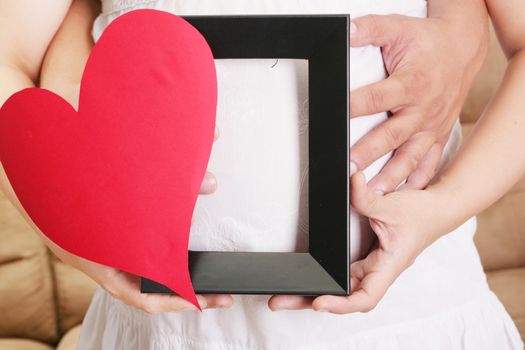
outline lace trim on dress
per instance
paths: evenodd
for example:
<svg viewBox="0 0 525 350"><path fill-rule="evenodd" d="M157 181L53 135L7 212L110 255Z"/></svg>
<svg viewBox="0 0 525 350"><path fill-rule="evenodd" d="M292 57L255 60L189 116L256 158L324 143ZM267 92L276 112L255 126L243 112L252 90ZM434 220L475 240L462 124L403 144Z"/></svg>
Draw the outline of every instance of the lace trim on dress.
<svg viewBox="0 0 525 350"><path fill-rule="evenodd" d="M157 0L102 0L102 13L106 15L115 12L123 11L132 8L142 7L141 5L154 2Z"/></svg>

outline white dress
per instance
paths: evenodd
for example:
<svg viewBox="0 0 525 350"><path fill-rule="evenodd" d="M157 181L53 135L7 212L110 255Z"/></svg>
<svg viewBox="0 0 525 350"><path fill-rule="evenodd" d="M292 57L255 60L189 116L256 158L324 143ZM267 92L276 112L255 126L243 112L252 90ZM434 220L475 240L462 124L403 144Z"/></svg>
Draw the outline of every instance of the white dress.
<svg viewBox="0 0 525 350"><path fill-rule="evenodd" d="M514 324L495 295L489 290L473 240L476 224L474 217L459 228L436 242L420 255L414 264L400 276L376 308L372 312L344 315L317 313L309 310L272 312L267 308L268 296L235 296L232 309L194 312L151 314L130 307L112 297L101 288L97 289L83 324L78 348L82 350L207 349L234 350L293 349L398 349L402 350L421 349L522 349L523 345ZM190 250L250 251L299 251L307 249L308 220L306 208L308 172L306 141L308 124L306 62L299 60L217 60L219 95L217 123L222 135L213 148L209 169L218 177L219 189L214 195L198 198L190 241ZM93 34L96 40L111 20L128 11L140 8L155 8L181 15L246 14L313 14L348 13L355 17L371 13L384 14L395 13L422 17L426 16L426 1L350 0L108 0L103 2L103 12L95 22ZM351 89L386 77L379 48L351 49ZM358 259L369 246L373 233L360 227L360 219L352 213L352 260ZM385 118L385 113L351 120L351 142L355 141ZM458 122L444 152L443 168L455 152L460 142L460 128ZM367 169L369 179L386 162L386 156Z"/></svg>

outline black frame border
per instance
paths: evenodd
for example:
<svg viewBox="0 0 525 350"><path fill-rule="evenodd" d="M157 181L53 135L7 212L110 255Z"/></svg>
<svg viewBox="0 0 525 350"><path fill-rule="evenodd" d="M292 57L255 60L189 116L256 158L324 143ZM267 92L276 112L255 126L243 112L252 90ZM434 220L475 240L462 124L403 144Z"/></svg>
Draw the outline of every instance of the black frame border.
<svg viewBox="0 0 525 350"><path fill-rule="evenodd" d="M208 42L216 59L267 58L291 58L308 60L309 85L309 251L300 253L250 252L211 252L189 251L189 268L195 292L201 294L245 294L348 295L350 291L349 270L349 215L350 211L349 194L349 49L348 51L350 15L279 15L275 16L190 16L184 18L202 33ZM173 293L170 289L152 280L141 278L141 293Z"/></svg>

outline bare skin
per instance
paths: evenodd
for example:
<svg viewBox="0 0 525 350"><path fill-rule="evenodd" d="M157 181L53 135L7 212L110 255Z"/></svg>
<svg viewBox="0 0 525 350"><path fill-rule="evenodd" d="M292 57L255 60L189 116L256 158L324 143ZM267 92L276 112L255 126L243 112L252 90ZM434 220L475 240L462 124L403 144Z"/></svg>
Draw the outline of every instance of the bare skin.
<svg viewBox="0 0 525 350"><path fill-rule="evenodd" d="M359 171L352 176L352 205L356 211L369 218L371 226L378 236L379 244L366 258L351 265L352 281L354 285L353 293L349 297L326 296L315 298L295 297L279 301L276 296L270 302L271 309L301 309L308 308L340 314L369 311L375 307L398 276L412 264L417 256L433 242L492 204L509 190L525 174L525 158L522 153L525 146L525 122L523 93L525 85L525 20L515 13L525 13L525 3L520 0L499 1L487 0L487 6L499 37L500 43L509 60L505 76L495 96L486 109L451 165L439 178L435 178L425 190L399 190L383 196L377 194L366 185L363 173Z"/></svg>
<svg viewBox="0 0 525 350"><path fill-rule="evenodd" d="M362 170L385 154L394 151L394 155L377 176L370 181L369 186L377 192L388 193L394 190L407 178L404 188L420 189L425 187L435 174L445 145L475 76L478 72L486 54L488 38L487 15L484 1L428 0L428 18L416 18L396 15L382 16L367 16L355 19L350 42L353 47L368 45L380 46L389 78L353 91L350 100L351 118L387 111L391 112L393 116L358 141L351 149L352 171Z"/></svg>
<svg viewBox="0 0 525 350"><path fill-rule="evenodd" d="M59 94L76 107L78 102L80 82L84 66L93 44L90 33L93 21L99 11L98 3L88 0L63 1L45 2L11 0L0 3L0 13L10 20L0 22L0 33L10 33L9 38L2 38L2 54L0 68L2 80L0 95L0 106L13 93L26 87L33 87L39 79L40 86ZM79 257L64 250L51 241L36 227L22 207L9 184L4 171L0 167L0 183L6 195L47 245L61 260L85 273L114 296L127 304L152 313L160 312L196 310L192 304L175 295L141 294L139 277ZM199 295L197 298L202 309L232 306L232 296L215 295ZM201 194L210 194L214 192L218 184L213 174L207 173L201 186ZM28 8L33 9L31 22L35 23L34 30L20 33L20 23L27 23ZM13 37L12 33L19 33L19 38Z"/></svg>
<svg viewBox="0 0 525 350"><path fill-rule="evenodd" d="M35 86L40 79L42 85L60 94L75 106L78 95L78 85L85 60L91 47L90 27L97 10L88 0L76 0L57 35L58 29L66 15L72 1L60 0L39 4L26 0L5 0L0 5L1 20L0 27L2 51L0 55L0 75L3 83L0 89L0 105L13 93L25 87ZM86 273L116 297L129 304L150 312L178 311L192 309L190 304L177 297L141 295L138 290L137 277L79 258L61 249L48 239L33 225L35 229L44 241L62 260ZM352 110L363 114L370 114L373 109L385 111L391 108L372 98L379 95L361 90L361 99L356 91L352 98ZM397 135L394 130L386 128L370 137L373 146L370 153L362 142L362 153L378 156L391 150L395 143L403 144L403 137L408 139L411 135L396 138L399 142L378 145L372 141L384 137L387 132L391 136ZM231 296L198 296L201 307L222 307L231 305L232 301ZM1 168L0 181L6 194L29 222L31 221L18 202ZM358 39L366 25L357 23L358 30L354 34L352 39L356 46L365 44L372 36ZM216 186L216 181L210 173L204 180L202 193L212 193ZM449 54L456 54L458 63L471 60L470 48L465 52L457 50ZM413 94L418 85L406 84L395 92L404 96ZM404 168L415 170L424 159L424 154L421 160L415 163L411 157L402 158L398 165L410 162L413 166ZM361 162L358 157L353 158L357 171L373 160L367 158ZM441 136L447 128L442 128L440 123L436 123L429 132ZM434 31L427 30L428 40L433 39L438 45L441 41L435 38L439 33L436 25ZM434 3L446 3L449 9L457 8L459 2L451 1L430 1ZM418 40L406 40L413 45L403 52L410 52L418 48ZM279 307L279 298L273 298L270 306L275 309ZM422 70L412 61L415 75ZM428 102L419 115L428 116L423 112L429 109ZM375 20L376 30L381 30L380 20ZM21 23L33 23L20 31ZM435 117L447 120L445 112ZM352 155L359 155L359 149L353 148ZM465 11L474 11L475 8L461 7ZM438 96L441 90L434 90L432 96ZM385 42L392 43L393 37L388 37ZM404 123L411 123L412 119L405 118ZM450 23L457 23L457 19L450 19ZM405 75L405 82L412 77ZM415 136L421 130L413 130ZM414 25L408 29L412 30L418 27ZM422 62L429 56L422 56ZM466 57L460 60L462 53ZM472 18L477 18L475 11ZM410 71L408 64L405 71ZM464 85L469 85L468 78ZM359 103L365 106L360 108Z"/></svg>

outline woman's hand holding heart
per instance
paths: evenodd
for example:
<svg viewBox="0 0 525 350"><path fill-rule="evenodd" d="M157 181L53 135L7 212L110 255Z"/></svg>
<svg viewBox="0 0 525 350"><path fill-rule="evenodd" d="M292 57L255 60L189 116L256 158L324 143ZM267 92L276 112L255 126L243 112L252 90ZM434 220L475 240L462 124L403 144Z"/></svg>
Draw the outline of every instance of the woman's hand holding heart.
<svg viewBox="0 0 525 350"><path fill-rule="evenodd" d="M111 295L129 305L143 310L150 313L196 310L191 303L176 295L156 294L142 294L140 291L140 277L132 274L103 265L95 263L72 254L62 249L55 245L60 251L54 251L63 261L83 272L93 279L111 294ZM197 295L198 302L202 309L219 308L231 307L233 300L230 295ZM212 173L207 172L201 185L200 193L206 195L215 192L217 185L217 181ZM215 134L215 139L217 139L219 134L217 128Z"/></svg>
<svg viewBox="0 0 525 350"><path fill-rule="evenodd" d="M58 255L67 263L85 273L108 291L111 295L129 305L143 310L150 313L196 310L191 303L176 295L156 294L142 294L140 291L140 277L109 267L86 260L62 250ZM219 308L230 307L234 301L230 295L197 295L198 302L202 309ZM217 189L217 182L213 174L208 172L203 180L200 194L211 194Z"/></svg>
<svg viewBox="0 0 525 350"><path fill-rule="evenodd" d="M191 303L176 295L156 294L142 294L140 291L140 277L103 265L81 258L61 248L50 240L33 224L17 199L1 167L0 168L0 183L4 192L40 236L49 248L65 263L83 272L104 288L112 295L118 299L129 305L143 310L150 313L181 311L194 310L195 308ZM230 295L198 295L197 298L202 309L219 308L230 307L234 301ZM201 194L212 194L217 189L217 181L212 173L207 172L203 180L200 191ZM218 132L217 130L214 137L218 138Z"/></svg>
<svg viewBox="0 0 525 350"><path fill-rule="evenodd" d="M140 280L138 276L113 268L84 259L61 248L41 232L29 217L14 192L3 169L0 165L0 185L7 196L41 237L46 245L64 262L80 270L89 276L107 290L111 294L125 303L149 312L180 311L194 309L197 301L202 308L225 307L231 305L233 299L229 296L217 295L198 296L195 305L176 295L146 295L140 293ZM80 81L85 63L93 45L90 34L92 22L98 10L89 6L88 2L80 0L74 2L67 17L47 50L44 62L34 69L40 70L40 86L56 93L76 107L78 103ZM19 74L4 80L7 86L14 89L11 93L25 87L32 87L29 79L22 79L24 72ZM212 174L206 173L199 193L213 193L216 187L216 181ZM177 135L171 133L169 128L165 138L169 143L173 134L173 144L177 141ZM124 222L132 217L114 215L114 222ZM89 176L85 187L95 187L96 178ZM58 221L66 216L68 211L62 211L57 217ZM104 206L104 196L102 191L100 196L96 197L100 200L100 204ZM74 230L69 230L71 236L83 236ZM113 86L98 89L102 94ZM133 176L131 172L122 171L123 176ZM9 95L1 95L0 102L5 101ZM167 159L167 162L178 162L178 159ZM129 232L125 230L114 230L115 233L122 232ZM85 144L85 141L76 140L78 144ZM39 94L51 95L42 90ZM61 101L54 99L60 105L64 105ZM92 234L97 234L96 230L92 230ZM64 203L57 201L57 206ZM46 206L46 210L54 209Z"/></svg>

